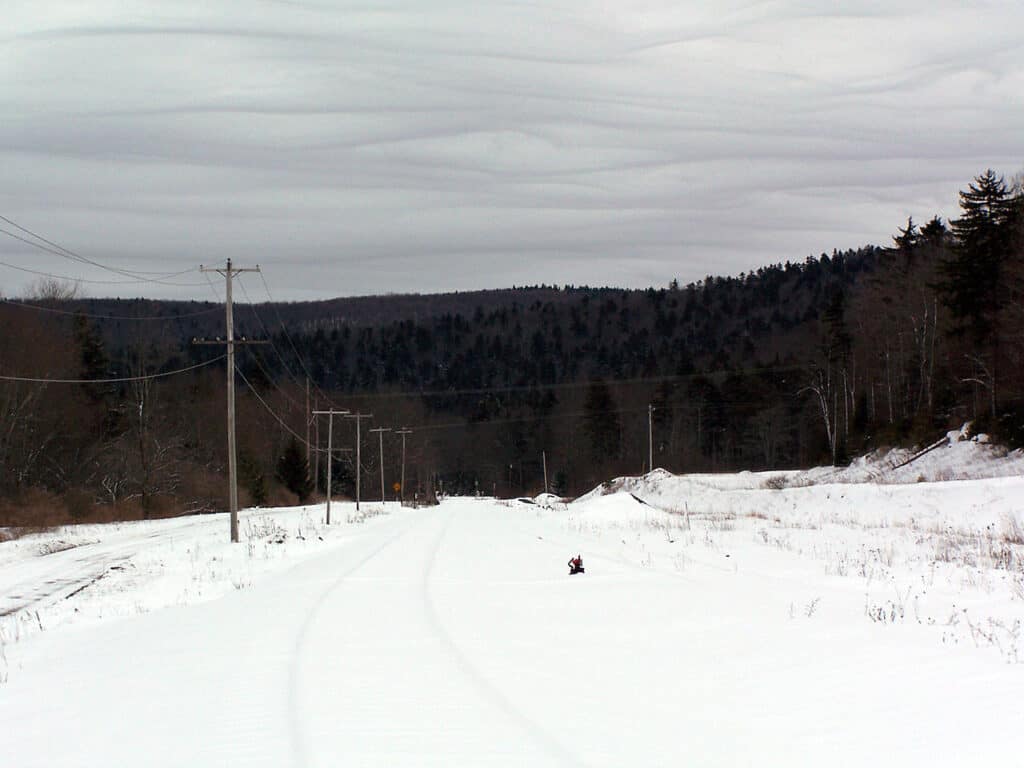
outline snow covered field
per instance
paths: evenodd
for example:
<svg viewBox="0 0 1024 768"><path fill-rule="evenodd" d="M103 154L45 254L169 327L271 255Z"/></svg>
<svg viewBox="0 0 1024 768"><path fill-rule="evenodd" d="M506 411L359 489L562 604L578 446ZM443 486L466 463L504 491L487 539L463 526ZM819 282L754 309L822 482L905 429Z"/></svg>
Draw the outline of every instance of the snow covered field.
<svg viewBox="0 0 1024 768"><path fill-rule="evenodd" d="M679 476L656 472L643 478L623 479L575 503L450 499L434 509L400 509L354 521L351 505L336 505L337 526L321 525L322 507L248 511L242 518L243 544L227 545L227 520L214 516L67 530L0 543L0 723L0 764L16 766L293 766L722 766L1013 765L1020 762L1021 692L1024 688L1024 477L908 484L782 484L769 475ZM569 578L565 562L579 551L587 574Z"/></svg>

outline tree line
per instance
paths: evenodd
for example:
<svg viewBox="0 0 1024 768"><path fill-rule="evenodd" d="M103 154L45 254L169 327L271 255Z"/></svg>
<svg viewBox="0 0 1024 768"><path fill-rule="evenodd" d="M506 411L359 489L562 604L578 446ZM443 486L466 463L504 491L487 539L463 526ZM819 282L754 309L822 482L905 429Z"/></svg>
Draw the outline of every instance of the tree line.
<svg viewBox="0 0 1024 768"><path fill-rule="evenodd" d="M1024 443L1024 376L1020 358L1024 339L1024 205L1020 185L987 170L960 192L960 215L951 221L906 222L887 247L870 246L761 267L749 273L643 290L542 286L461 294L235 306L238 332L273 342L239 354L238 439L244 503L285 503L325 491L327 423L310 421L309 410L332 405L374 414L375 425L411 428L406 457L406 492L526 494L543 490L545 462L549 489L575 495L615 475L648 470L648 406L656 465L676 472L778 469L837 462L876 447L925 442L968 420L1012 447ZM31 298L1 303L0 375L45 379L136 379L115 384L0 381L0 521L148 516L223 509L225 503L225 375L217 350L191 345L191 336L217 333L217 307L173 302L84 299L50 284ZM379 497L379 462L384 461L388 490L397 479L401 443L387 434L382 457L377 442L361 445L364 496ZM355 475L352 424L335 424L334 493L352 495ZM164 378L146 377L204 363L206 367ZM132 322L132 314L167 317L163 322Z"/></svg>

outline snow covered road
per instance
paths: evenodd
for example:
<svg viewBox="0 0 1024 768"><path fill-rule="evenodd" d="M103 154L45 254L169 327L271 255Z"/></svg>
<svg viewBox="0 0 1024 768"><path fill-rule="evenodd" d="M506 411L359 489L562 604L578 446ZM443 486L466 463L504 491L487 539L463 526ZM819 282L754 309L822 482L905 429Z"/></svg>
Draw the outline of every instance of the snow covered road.
<svg viewBox="0 0 1024 768"><path fill-rule="evenodd" d="M449 500L436 509L400 510L347 529L344 538L286 571L212 601L36 635L17 649L19 666L0 689L0 764L16 766L762 766L962 765L1012 762L1019 751L1021 666L1004 664L997 655L943 647L933 626L879 626L864 619L864 590L846 578L822 578L820 565L746 538L691 545L652 534L573 524L570 515L484 500ZM569 578L564 562L580 550L588 573ZM646 556L635 558L635 541L642 540Z"/></svg>

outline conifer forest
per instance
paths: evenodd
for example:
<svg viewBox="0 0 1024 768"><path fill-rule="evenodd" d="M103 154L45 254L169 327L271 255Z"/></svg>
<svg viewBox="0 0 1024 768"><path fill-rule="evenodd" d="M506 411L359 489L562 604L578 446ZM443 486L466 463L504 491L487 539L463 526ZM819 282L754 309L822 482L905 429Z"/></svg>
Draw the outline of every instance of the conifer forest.
<svg viewBox="0 0 1024 768"><path fill-rule="evenodd" d="M373 415L361 425L362 497L380 498L380 461L384 462L388 498L397 495L405 438L405 497L429 498L437 492L525 495L545 489L575 496L612 477L648 471L650 438L654 465L675 472L762 470L840 463L875 448L928 444L967 421L1011 448L1024 444L1024 200L1019 183L988 170L964 185L958 219L909 219L884 243L769 264L748 273L641 290L544 284L478 292L345 298L308 303L276 303L259 276L245 276L233 310L237 336L270 343L239 347L237 359L237 431L241 503L284 503L324 496L327 479L327 419L310 413L332 408ZM224 335L224 306L220 301L196 302L92 298L71 284L42 280L28 296L3 296L0 313L0 526L140 518L223 510L226 505L226 362L222 346L192 343ZM355 421L337 418L333 427L332 494L355 495ZM410 430L407 435L367 433L372 427Z"/></svg>

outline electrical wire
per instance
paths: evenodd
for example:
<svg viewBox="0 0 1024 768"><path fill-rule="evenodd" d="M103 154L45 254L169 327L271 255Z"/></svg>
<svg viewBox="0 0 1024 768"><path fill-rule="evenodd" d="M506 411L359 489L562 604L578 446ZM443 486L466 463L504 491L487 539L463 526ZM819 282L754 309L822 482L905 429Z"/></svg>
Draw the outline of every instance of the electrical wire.
<svg viewBox="0 0 1024 768"><path fill-rule="evenodd" d="M419 390L379 393L346 393L347 397L355 399L374 399L408 397L448 397L460 395L485 394L586 388L594 382L583 381L544 385L535 385L426 391ZM805 366L793 365L748 369L625 379L611 379L606 383L610 386L625 384L670 382L720 375L753 375L804 370ZM470 427L478 425L519 423L582 417L586 413L581 411L564 414L498 419L475 422L469 421L419 426L417 430L429 430ZM305 445L315 450L319 450L289 428L264 400L255 391L239 369L239 374L271 415L288 431ZM256 364L267 378L289 402L300 410L305 409L279 387L257 359ZM238 282L254 314L266 333L270 336L269 330L255 309L255 305L241 281ZM301 366L308 373L296 348L286 330L280 314L276 313L284 335L291 345ZM289 369L276 345L270 342L289 376L296 385L302 386ZM687 404L679 406L660 406L660 411L692 410L701 406ZM719 400L721 405L760 405L760 402ZM646 412L647 407L632 409L618 409L609 413L626 414ZM260 275L272 307L277 308L261 270ZM217 300L221 297L212 282L206 278ZM334 404L314 382L317 391L335 408Z"/></svg>
<svg viewBox="0 0 1024 768"><path fill-rule="evenodd" d="M587 411L575 411L566 413L539 415L501 419L491 419L476 421L452 422L424 425L412 428L417 432L438 429L460 428L530 422L538 422L581 418L587 415ZM692 404L678 404L657 406L654 412L694 411L705 407ZM613 414L618 415L627 415L647 413L648 406L631 408L623 408L601 411L601 415ZM761 403L733 401L727 404L738 405L757 405Z"/></svg>
<svg viewBox="0 0 1024 768"><path fill-rule="evenodd" d="M252 359L260 371L271 385L287 400L289 404L300 412L305 412L306 408L305 405L298 402L282 387L278 384L266 369L260 360L260 355L256 350L252 350L253 352Z"/></svg>
<svg viewBox="0 0 1024 768"><path fill-rule="evenodd" d="M325 453L327 451L313 445L307 441L290 427L273 409L264 399L248 380L236 363L235 368L238 375L247 386L250 392L264 408L277 422L284 429L303 445L315 451Z"/></svg>
<svg viewBox="0 0 1024 768"><path fill-rule="evenodd" d="M304 363L302 358L288 332L271 293L267 282L261 269L259 274L271 306L277 318L283 334L291 347L301 368L320 396L324 398L332 408L336 406L327 394L317 385L315 380Z"/></svg>
<svg viewBox="0 0 1024 768"><path fill-rule="evenodd" d="M291 429L262 397L248 380L236 363L235 368L242 380L260 403L281 426L305 446L317 452L327 452L310 443L304 438ZM252 358L267 380L293 405L301 412L305 413L305 406L298 403L279 385L261 363L259 354L254 354ZM283 358L270 337L269 331L255 310L255 305L249 297L243 283L239 279L239 285L247 299L254 314L268 336L268 341L277 354L286 371L292 376ZM221 301L220 294L208 274L204 272L203 276L217 300Z"/></svg>
<svg viewBox="0 0 1024 768"><path fill-rule="evenodd" d="M122 321L150 321L173 320L194 317L220 311L220 307L214 307L202 310L174 315L133 316L121 315L100 315L71 310L65 310L31 304L16 300L0 298L0 303L18 307L56 314L75 316L80 316L88 319Z"/></svg>
<svg viewBox="0 0 1024 768"><path fill-rule="evenodd" d="M483 395L495 393L507 393L537 391L542 392L550 390L587 388L596 382L590 381L577 381L552 384L545 384L441 390L407 390L377 393L345 393L346 398L361 399L381 399L407 397L442 397L468 395ZM725 375L753 376L766 373L800 371L807 370L805 365L771 367L703 372L699 373L641 377L625 379L601 379L610 387L626 384L664 383Z"/></svg>
<svg viewBox="0 0 1024 768"><path fill-rule="evenodd" d="M224 299L222 299L216 287L210 278L207 272L200 272L206 283L210 288L215 298L217 303L222 304L224 303Z"/></svg>
<svg viewBox="0 0 1024 768"><path fill-rule="evenodd" d="M14 265L4 262L0 262L0 266L6 267L20 271L45 277L73 282L103 285L135 285L144 283L159 282L163 285L179 287L189 287L203 285L199 283L176 283L156 281L146 279L124 280L120 281L110 280L98 280L51 273ZM5 232L1 228L0 232Z"/></svg>
<svg viewBox="0 0 1024 768"><path fill-rule="evenodd" d="M0 232L27 244L31 246L66 259L90 265L120 275L133 278L141 278L141 282L150 282L168 285L199 285L199 283L189 284L179 284L166 282L164 278L173 277L193 271L192 269L171 273L149 272L125 270L108 266L77 253L48 239L17 223L4 215L0 214L1 220L45 244L45 246L0 228ZM143 278L147 274L158 276L153 278Z"/></svg>
<svg viewBox="0 0 1024 768"><path fill-rule="evenodd" d="M262 328L267 337L267 341L277 356L281 364L283 369L294 384L301 389L303 385L293 373L288 366L283 355L274 343L272 335L267 326L257 311L255 303L249 295L241 278L238 278L238 284L249 304L248 305L253 315ZM304 405L299 408L304 411ZM287 393L285 396L291 400Z"/></svg>
<svg viewBox="0 0 1024 768"><path fill-rule="evenodd" d="M554 421L566 419L578 419L587 415L587 411L573 411L573 412L476 421L471 420L420 425L414 428L415 433L446 429L461 429L520 423ZM262 405L278 423L304 445L320 452L327 452L314 446L289 427L265 400L259 394L236 365L239 375ZM665 412L688 411L700 410L703 406L684 404L657 406L656 411ZM647 406L631 408L620 408L602 412L602 414L633 415L647 412ZM751 401L720 401L724 405L756 405L761 404Z"/></svg>
<svg viewBox="0 0 1024 768"><path fill-rule="evenodd" d="M62 379L40 378L0 375L0 380L16 382L39 383L80 384L96 384L119 383L150 380L167 377L191 371L211 365L225 359L226 354L213 359L180 369L160 373L141 376L97 379Z"/></svg>
<svg viewBox="0 0 1024 768"><path fill-rule="evenodd" d="M379 399L415 396L422 397L444 397L464 395L539 391L586 388L592 384L591 380L544 385L532 385L454 389L428 391L410 390L382 393L346 393L347 398ZM608 379L608 386L615 386L624 384L673 382L718 375L732 375L751 376L771 373L800 371L806 369L805 365L791 365L686 374L640 377L628 379ZM262 270L259 274L271 307L274 311L283 334L290 345L300 366L319 395L335 408L334 403L315 381L306 366L279 313ZM291 381L301 388L302 384L288 367L281 353L273 343L269 329L256 310L253 302L239 277L239 283L253 313L264 330ZM219 295L207 277L219 301Z"/></svg>

